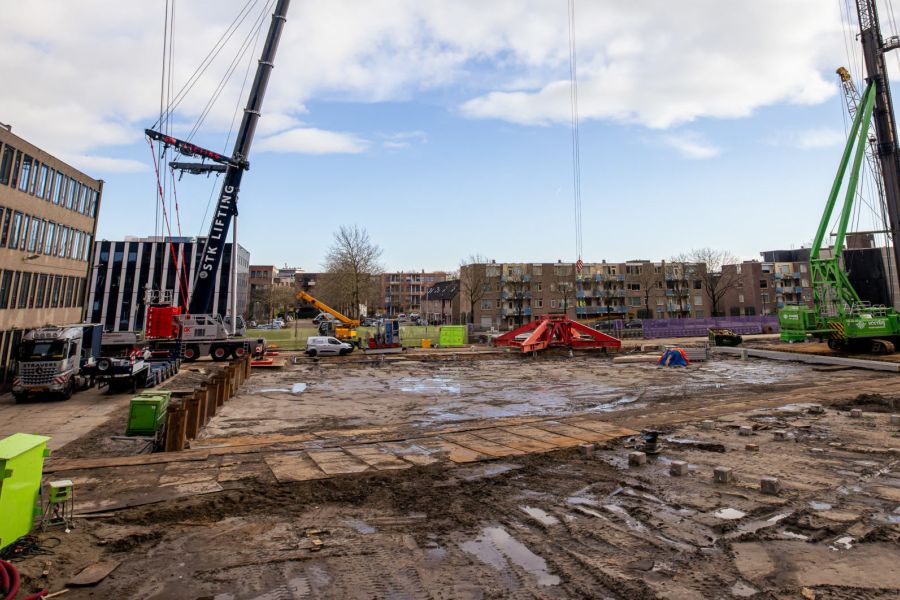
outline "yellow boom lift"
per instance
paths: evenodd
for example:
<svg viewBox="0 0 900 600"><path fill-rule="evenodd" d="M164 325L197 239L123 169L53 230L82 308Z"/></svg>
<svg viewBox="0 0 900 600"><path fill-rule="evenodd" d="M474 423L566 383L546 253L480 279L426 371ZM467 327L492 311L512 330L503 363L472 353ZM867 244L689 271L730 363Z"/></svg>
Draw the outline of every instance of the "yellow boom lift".
<svg viewBox="0 0 900 600"><path fill-rule="evenodd" d="M307 302L315 307L319 310L332 316L342 325L336 325L334 320L324 320L319 325L319 335L329 335L335 337L340 340L348 341L355 344L358 342L358 336L356 328L360 326L360 321L356 319L352 319L323 303L309 294L303 291L299 291L296 297Z"/></svg>

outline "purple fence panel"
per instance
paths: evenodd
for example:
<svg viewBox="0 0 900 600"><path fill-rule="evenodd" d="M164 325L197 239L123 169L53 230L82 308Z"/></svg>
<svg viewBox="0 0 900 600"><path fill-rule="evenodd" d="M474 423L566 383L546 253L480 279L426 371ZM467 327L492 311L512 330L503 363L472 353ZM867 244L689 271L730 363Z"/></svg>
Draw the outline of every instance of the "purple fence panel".
<svg viewBox="0 0 900 600"><path fill-rule="evenodd" d="M643 333L645 338L659 338L690 337L707 336L709 328L723 328L730 329L740 334L757 334L766 332L777 333L779 329L777 316L769 315L760 315L758 316L672 319L647 319L643 321Z"/></svg>

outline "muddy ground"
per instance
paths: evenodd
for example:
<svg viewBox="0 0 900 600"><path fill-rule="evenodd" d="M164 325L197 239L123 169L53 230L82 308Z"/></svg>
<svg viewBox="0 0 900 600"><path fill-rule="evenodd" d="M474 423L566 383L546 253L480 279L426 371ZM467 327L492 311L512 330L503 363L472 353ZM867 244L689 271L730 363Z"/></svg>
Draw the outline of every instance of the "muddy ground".
<svg viewBox="0 0 900 600"><path fill-rule="evenodd" d="M197 446L250 437L382 429L392 436L416 436L440 427L481 427L508 419L589 414L637 429L660 428L663 447L642 466L629 467L627 457L641 439L617 438L589 455L575 448L461 464L444 462L392 471L366 472L298 483L278 483L257 448L216 457L216 468L242 471L240 478L219 479L219 490L79 517L73 532L49 531L39 536L48 552L17 561L30 587L45 585L57 592L83 567L107 560L121 564L94 587L70 588L65 598L214 598L219 600L301 598L751 598L884 599L900 597L900 440L889 416L898 402L896 375L855 370L817 371L807 366L761 361L716 360L686 369L661 370L645 365L614 365L607 359L584 358L529 361L491 358L482 360L397 363L341 369L336 361L307 362L277 373L257 372L210 424ZM94 480L84 494L116 496L117 487L140 475L139 466L74 471L75 480ZM205 462L166 465L170 478L195 479ZM778 477L782 490L775 495L761 493L760 477ZM712 472L718 465L733 469L734 482L714 484ZM671 476L671 462L688 462L687 475ZM851 417L850 408L863 408L862 417ZM811 403L826 404L825 412L817 413Z"/></svg>

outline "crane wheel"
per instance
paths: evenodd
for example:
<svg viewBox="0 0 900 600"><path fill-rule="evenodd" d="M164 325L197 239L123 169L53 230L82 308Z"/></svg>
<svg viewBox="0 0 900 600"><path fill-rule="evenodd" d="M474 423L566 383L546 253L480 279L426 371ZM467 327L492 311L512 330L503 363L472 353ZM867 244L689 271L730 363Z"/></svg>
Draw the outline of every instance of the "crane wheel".
<svg viewBox="0 0 900 600"><path fill-rule="evenodd" d="M215 345L210 349L210 354L211 358L215 361L225 361L229 357L230 353L229 349L225 346L221 345Z"/></svg>
<svg viewBox="0 0 900 600"><path fill-rule="evenodd" d="M193 344L185 347L183 351L183 357L185 361L192 362L196 361L199 357L200 351L198 346Z"/></svg>
<svg viewBox="0 0 900 600"><path fill-rule="evenodd" d="M238 359L239 359L246 355L247 351L245 347L239 346L241 347L235 347L231 354L233 358Z"/></svg>

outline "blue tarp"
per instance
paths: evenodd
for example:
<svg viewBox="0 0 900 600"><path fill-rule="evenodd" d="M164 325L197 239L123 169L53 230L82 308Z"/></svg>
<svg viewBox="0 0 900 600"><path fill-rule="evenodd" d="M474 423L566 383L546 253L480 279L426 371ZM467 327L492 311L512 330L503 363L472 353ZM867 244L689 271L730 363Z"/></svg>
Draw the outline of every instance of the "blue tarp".
<svg viewBox="0 0 900 600"><path fill-rule="evenodd" d="M682 350L678 348L670 349L663 353L657 364L660 366L686 366L690 363Z"/></svg>

